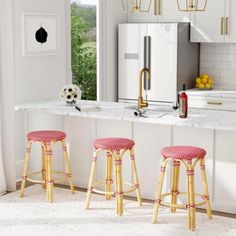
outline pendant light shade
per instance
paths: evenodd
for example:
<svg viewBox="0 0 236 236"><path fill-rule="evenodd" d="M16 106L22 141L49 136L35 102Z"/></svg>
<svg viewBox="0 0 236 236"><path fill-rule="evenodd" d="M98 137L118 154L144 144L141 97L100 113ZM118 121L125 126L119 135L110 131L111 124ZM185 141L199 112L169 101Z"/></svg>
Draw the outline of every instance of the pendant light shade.
<svg viewBox="0 0 236 236"><path fill-rule="evenodd" d="M205 11L207 3L207 0L177 0L177 3L179 11L183 11L187 12L194 11Z"/></svg>
<svg viewBox="0 0 236 236"><path fill-rule="evenodd" d="M141 12L150 12L151 4L152 4L152 0L145 1L143 0L121 0L123 11L126 12L136 13Z"/></svg>

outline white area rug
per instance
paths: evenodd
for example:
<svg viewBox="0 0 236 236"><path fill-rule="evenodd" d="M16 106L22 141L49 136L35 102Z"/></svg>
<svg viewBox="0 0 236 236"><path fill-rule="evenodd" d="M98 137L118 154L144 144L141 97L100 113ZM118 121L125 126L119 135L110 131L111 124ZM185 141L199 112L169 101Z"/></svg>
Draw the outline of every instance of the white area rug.
<svg viewBox="0 0 236 236"><path fill-rule="evenodd" d="M171 214L168 208L161 208L159 215L159 223L155 225L151 224L152 212L153 207L152 204L145 204L141 207L138 207L136 202L125 200L125 211L122 217L115 216L115 200L105 201L102 196L92 195L91 206L91 210L85 210L85 193L77 192L73 195L70 194L69 190L57 188L54 191L54 203L50 204L46 202L46 198L45 193L39 185L35 185L26 189L26 193L24 198L18 198L19 193L15 192L4 196L0 198L0 236L16 236L20 235L29 236L49 236L53 235L58 236L72 236L77 235L81 236L85 235L88 236L92 235L101 236L105 235L114 236L122 235L123 236L131 236L174 235L183 236L190 235L213 236L236 235L236 220L222 217L216 216L210 221L205 214L197 213L197 228L195 232L191 232L186 228L187 220L187 216L186 211L181 211L174 214Z"/></svg>

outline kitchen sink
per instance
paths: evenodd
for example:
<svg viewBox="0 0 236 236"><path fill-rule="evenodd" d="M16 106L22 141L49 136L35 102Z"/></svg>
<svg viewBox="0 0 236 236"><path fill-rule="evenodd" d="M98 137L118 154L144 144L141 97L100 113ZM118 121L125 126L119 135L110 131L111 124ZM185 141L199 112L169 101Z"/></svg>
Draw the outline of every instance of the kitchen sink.
<svg viewBox="0 0 236 236"><path fill-rule="evenodd" d="M141 109L147 113L150 112L160 113L161 112L163 113L172 112L175 110L171 107L161 106L151 106L147 108L146 108ZM126 106L125 109L136 110L138 110L138 107L133 105L131 106Z"/></svg>
<svg viewBox="0 0 236 236"><path fill-rule="evenodd" d="M128 106L124 107L126 109L131 110L133 111L135 116L139 117L148 118L160 118L172 112L174 112L174 109L172 107L162 106L149 106L151 107L141 109L141 111L139 111L137 106L133 105Z"/></svg>

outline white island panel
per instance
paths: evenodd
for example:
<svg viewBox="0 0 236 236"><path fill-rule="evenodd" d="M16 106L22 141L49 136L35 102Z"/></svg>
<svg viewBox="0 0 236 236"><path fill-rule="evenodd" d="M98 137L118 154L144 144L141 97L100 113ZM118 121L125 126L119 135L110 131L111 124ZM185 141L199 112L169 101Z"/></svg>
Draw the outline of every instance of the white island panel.
<svg viewBox="0 0 236 236"><path fill-rule="evenodd" d="M214 196L215 208L221 211L233 213L236 214L236 154L236 132L216 131L215 144L215 175L214 184L215 182Z"/></svg>
<svg viewBox="0 0 236 236"><path fill-rule="evenodd" d="M155 199L156 195L156 190L160 172L161 157L160 152L161 148L165 146L169 146L171 143L171 126L140 123L134 123L134 139L136 143L135 149L136 153L136 159L138 171L140 182L142 197L148 199ZM167 185L166 181L163 186L168 186ZM167 173L169 173L169 168L167 168ZM167 187L163 187L164 191Z"/></svg>
<svg viewBox="0 0 236 236"><path fill-rule="evenodd" d="M71 117L65 117L64 122L64 129L67 134L67 140L69 148L69 154L74 182L75 186L78 186L82 188L87 188L91 165L93 157L93 150L92 145L94 140L96 136L96 119L91 119Z"/></svg>

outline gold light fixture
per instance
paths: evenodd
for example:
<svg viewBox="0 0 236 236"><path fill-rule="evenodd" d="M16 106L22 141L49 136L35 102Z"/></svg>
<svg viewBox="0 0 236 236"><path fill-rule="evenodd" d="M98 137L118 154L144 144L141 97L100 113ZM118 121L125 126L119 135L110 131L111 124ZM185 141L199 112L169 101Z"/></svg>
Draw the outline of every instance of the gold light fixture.
<svg viewBox="0 0 236 236"><path fill-rule="evenodd" d="M183 11L187 12L194 11L205 11L207 3L207 0L177 0L177 3L179 11Z"/></svg>
<svg viewBox="0 0 236 236"><path fill-rule="evenodd" d="M146 7L144 7L143 0L121 0L122 6L124 12L136 13L141 12L150 12L151 7L152 3L152 0L149 0L148 4L145 4ZM157 0L153 0L155 1Z"/></svg>

